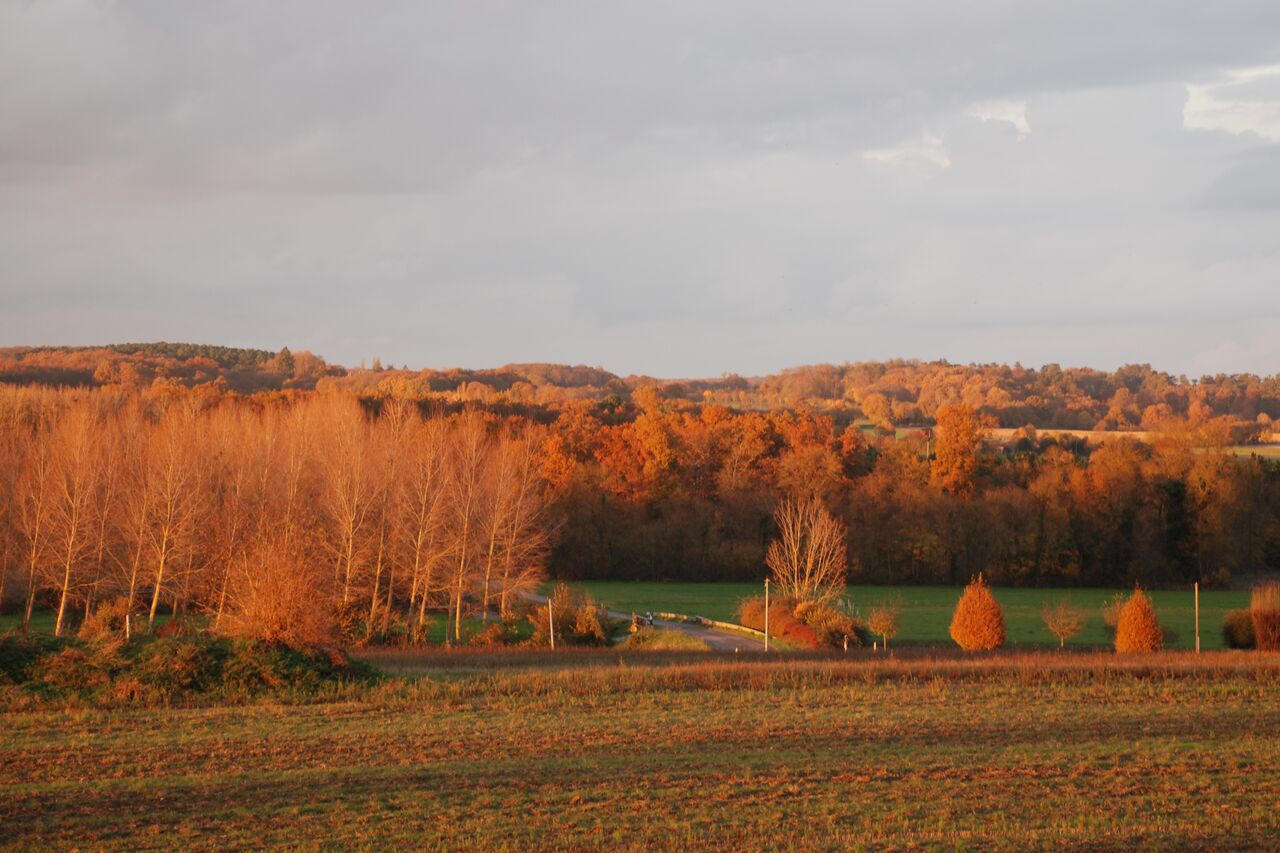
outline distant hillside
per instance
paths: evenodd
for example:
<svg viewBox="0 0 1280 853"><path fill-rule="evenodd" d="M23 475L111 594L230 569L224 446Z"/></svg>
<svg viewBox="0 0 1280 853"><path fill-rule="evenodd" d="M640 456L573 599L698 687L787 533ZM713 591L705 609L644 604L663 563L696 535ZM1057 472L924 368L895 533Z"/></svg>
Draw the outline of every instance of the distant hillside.
<svg viewBox="0 0 1280 853"><path fill-rule="evenodd" d="M312 389L321 377L343 374L342 368L329 366L319 357L307 352L291 353L286 347L277 352L199 344L157 342L80 346L9 347L0 349L0 382L25 385L37 384L58 387L123 385L134 387L148 387L158 382L192 387L209 384L242 393L293 388Z"/></svg>
<svg viewBox="0 0 1280 853"><path fill-rule="evenodd" d="M995 427L1138 432L1155 429L1168 421L1219 422L1239 441L1255 433L1270 432L1272 419L1280 418L1280 377L1240 374L1199 377L1174 376L1145 365L1127 365L1113 371L1045 365L1039 369L999 364L956 365L946 361L899 360L802 366L759 378L726 374L716 378L669 380L645 376L621 377L600 367L521 362L491 369L384 369L376 359L371 368L344 369L310 353L162 342L116 344L92 347L14 347L0 350L0 382L60 386L126 385L146 388L157 382L193 387L212 383L240 393L333 386L361 394L449 402L559 407L576 401L616 405L628 402L636 388L654 388L668 401L761 411L807 407L845 423L860 420L887 429L931 423L941 405L967 404Z"/></svg>
<svg viewBox="0 0 1280 853"><path fill-rule="evenodd" d="M1252 432L1269 431L1272 419L1280 417L1280 377L1245 374L1208 376L1195 380L1158 371L1147 365L1129 365L1113 371L1047 365L1038 369L996 364L958 365L943 361L897 360L797 367L761 378L729 374L718 378L667 380L644 376L619 377L600 368L554 365L511 365L489 370L354 370L334 383L360 393L443 398L455 401L555 404L578 400L627 400L636 388L655 387L665 399L760 411L805 407L833 416L839 422L865 420L884 428L929 424L942 405L961 404L971 407L998 428L1015 429L1030 425L1042 429L1140 432L1155 429L1167 421L1220 419L1242 441Z"/></svg>

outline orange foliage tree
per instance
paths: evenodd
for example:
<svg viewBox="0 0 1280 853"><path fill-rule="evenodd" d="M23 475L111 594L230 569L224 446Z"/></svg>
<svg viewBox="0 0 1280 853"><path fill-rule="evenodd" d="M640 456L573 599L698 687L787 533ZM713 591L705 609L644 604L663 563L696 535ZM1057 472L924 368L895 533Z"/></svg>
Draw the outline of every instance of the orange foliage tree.
<svg viewBox="0 0 1280 853"><path fill-rule="evenodd" d="M1002 609L992 594L982 575L980 573L965 589L955 609L950 626L950 636L963 650L988 650L1001 647L1006 639L1006 630Z"/></svg>
<svg viewBox="0 0 1280 853"><path fill-rule="evenodd" d="M1120 610L1117 621L1115 644L1116 651L1122 653L1159 651L1163 645L1163 634L1159 624L1150 598L1138 587Z"/></svg>
<svg viewBox="0 0 1280 853"><path fill-rule="evenodd" d="M978 451L982 438L982 428L975 412L969 407L962 405L947 405L940 408L937 413L937 446L932 468L932 482L942 490L953 494L966 495L973 493L978 463Z"/></svg>

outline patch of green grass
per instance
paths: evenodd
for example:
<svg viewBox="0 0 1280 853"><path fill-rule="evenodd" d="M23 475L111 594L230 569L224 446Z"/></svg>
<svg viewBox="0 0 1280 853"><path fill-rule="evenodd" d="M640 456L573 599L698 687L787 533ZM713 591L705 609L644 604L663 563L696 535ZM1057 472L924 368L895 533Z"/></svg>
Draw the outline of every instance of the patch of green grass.
<svg viewBox="0 0 1280 853"><path fill-rule="evenodd" d="M762 584L586 581L574 583L614 610L642 613L648 610L676 612L732 621L741 598L763 594ZM1058 645L1043 625L1040 613L1042 604L1066 597L1087 614L1084 628L1068 645L1080 648L1111 645L1101 612L1103 604L1124 590L1089 588L1058 589L996 588L992 590L1004 609L1009 643L1014 647ZM863 613L882 601L902 602L901 631L894 644L952 644L948 631L953 609L960 596L961 588L930 586L849 586L845 598L854 613ZM1170 632L1170 649L1194 649L1194 601L1192 591L1159 590L1150 592L1163 628ZM1200 593L1201 648L1208 650L1225 648L1220 630L1225 611L1248 606L1249 592L1213 590Z"/></svg>
<svg viewBox="0 0 1280 853"><path fill-rule="evenodd" d="M37 610L32 613L31 627L32 632L52 634L56 623L56 616L52 611ZM0 612L0 632L21 628L24 614L19 610L12 612Z"/></svg>

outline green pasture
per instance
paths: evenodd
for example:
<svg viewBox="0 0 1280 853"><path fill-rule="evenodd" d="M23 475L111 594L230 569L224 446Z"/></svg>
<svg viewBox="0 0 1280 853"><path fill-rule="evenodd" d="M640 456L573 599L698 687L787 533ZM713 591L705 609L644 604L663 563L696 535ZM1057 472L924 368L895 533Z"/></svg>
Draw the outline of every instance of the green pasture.
<svg viewBox="0 0 1280 853"><path fill-rule="evenodd" d="M624 612L677 612L733 622L739 600L764 592L761 584L592 581L572 583L612 609ZM1084 628L1069 645L1080 648L1111 644L1101 613L1104 603L1127 590L1091 588L1043 589L997 587L992 590L1004 609L1009 642L1013 646L1045 646L1057 644L1045 628L1041 616L1042 604L1065 598L1087 613ZM962 590L957 587L927 586L849 586L844 597L845 604L855 616L882 602L899 602L902 606L897 644L951 644L948 632L952 612ZM1193 591L1158 590L1150 593L1171 648L1192 649L1195 644ZM1221 628L1223 616L1226 610L1248 607L1249 592L1243 591L1200 591L1201 648L1224 649Z"/></svg>

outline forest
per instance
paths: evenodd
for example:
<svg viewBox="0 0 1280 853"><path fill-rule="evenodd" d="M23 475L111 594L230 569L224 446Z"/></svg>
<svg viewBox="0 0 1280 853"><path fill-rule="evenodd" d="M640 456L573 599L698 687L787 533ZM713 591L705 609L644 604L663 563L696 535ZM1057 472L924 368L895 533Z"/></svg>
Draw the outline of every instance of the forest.
<svg viewBox="0 0 1280 853"><path fill-rule="evenodd" d="M980 572L997 585L1228 585L1280 567L1280 465L1265 458L1228 452L1239 418L1266 421L1270 379L1241 397L1177 383L1166 389L1170 411L1140 441L1118 432L1100 443L1042 434L1028 425L1006 441L991 440L992 413L959 401L937 405L925 427L903 433L875 423L871 395L837 413L805 403L762 410L687 399L664 384L615 385L603 396L538 403L476 397L460 385L415 393L394 371L333 369L310 354L154 349L103 360L85 385L9 383L0 390L0 596L25 614L50 608L59 629L116 596L148 615L202 610L222 627L258 636L343 634L357 637L397 625L409 633L425 625L427 611L448 613L455 633L462 618L501 616L539 579L748 580L761 579L780 501L816 498L845 526L851 582L961 584ZM277 389L237 392L222 374L195 382L191 362L227 365L208 370L288 376ZM541 367L541 389L602 379L590 369ZM1158 396L1113 379L1116 396L1143 403ZM168 373L138 382L148 368Z"/></svg>
<svg viewBox="0 0 1280 853"><path fill-rule="evenodd" d="M639 375L621 377L599 367L528 363L488 369L411 369L384 365L378 358L351 368L334 365L308 351L244 349L184 343L146 343L86 347L0 347L0 384L147 389L156 384L242 393L317 389L342 390L363 396L391 396L448 403L482 403L545 418L538 407L578 401L609 402L625 400L638 388L654 387L668 401L715 405L742 411L767 411L805 407L830 416L840 426L862 419L884 429L931 425L942 405L962 405L971 408L993 427L1125 431L1156 431L1169 421L1214 422L1240 443L1266 438L1280 412L1280 375L1224 374L1191 378L1161 372L1148 365L1125 365L1112 372L1047 364L1038 369L998 364L957 364L911 360L809 365L758 378L728 374L714 378L671 380Z"/></svg>

